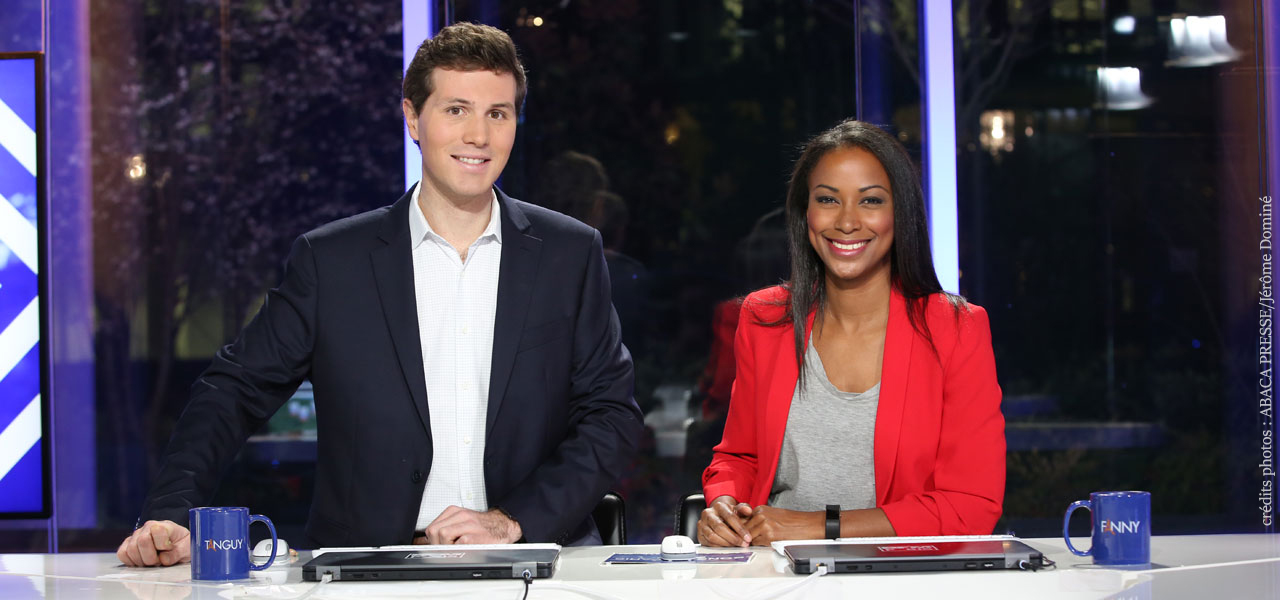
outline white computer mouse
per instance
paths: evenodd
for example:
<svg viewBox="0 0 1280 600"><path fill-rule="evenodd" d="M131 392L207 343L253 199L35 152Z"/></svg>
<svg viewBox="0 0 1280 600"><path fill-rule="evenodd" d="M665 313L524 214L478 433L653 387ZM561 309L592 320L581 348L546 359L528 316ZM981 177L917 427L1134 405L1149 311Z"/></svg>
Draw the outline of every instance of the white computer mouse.
<svg viewBox="0 0 1280 600"><path fill-rule="evenodd" d="M689 561L696 560L697 557L695 544L689 537L681 535L671 535L664 538L661 545L661 559L665 561Z"/></svg>
<svg viewBox="0 0 1280 600"><path fill-rule="evenodd" d="M252 552L252 557L257 558L266 558L270 556L270 548L273 542L268 539L264 539L256 544ZM276 558L281 558L288 555L289 547L287 541L281 538L276 545L275 550L275 554Z"/></svg>

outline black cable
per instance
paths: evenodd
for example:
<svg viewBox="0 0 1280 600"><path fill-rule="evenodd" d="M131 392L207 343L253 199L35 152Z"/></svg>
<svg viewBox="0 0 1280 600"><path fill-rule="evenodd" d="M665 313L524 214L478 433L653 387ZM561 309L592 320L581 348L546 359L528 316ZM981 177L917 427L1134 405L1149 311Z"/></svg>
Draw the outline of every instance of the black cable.
<svg viewBox="0 0 1280 600"><path fill-rule="evenodd" d="M1042 569L1051 568L1056 568L1056 562L1053 561L1045 557L1042 557L1039 563L1033 561L1023 560L1019 561L1018 565L1021 570L1028 570L1035 572Z"/></svg>
<svg viewBox="0 0 1280 600"><path fill-rule="evenodd" d="M532 581L532 576L529 570L525 569L522 573L522 578L525 584L524 593L521 600L527 600L527 598Z"/></svg>

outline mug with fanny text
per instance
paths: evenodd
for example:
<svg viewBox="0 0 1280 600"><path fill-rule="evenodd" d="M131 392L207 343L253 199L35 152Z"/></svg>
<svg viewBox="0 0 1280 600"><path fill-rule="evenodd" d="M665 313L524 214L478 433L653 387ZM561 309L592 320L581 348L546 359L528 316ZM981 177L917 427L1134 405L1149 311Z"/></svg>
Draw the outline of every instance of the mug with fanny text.
<svg viewBox="0 0 1280 600"><path fill-rule="evenodd" d="M1092 556L1094 564L1104 566L1140 567L1150 565L1150 493L1142 491L1091 492L1089 500L1077 501L1070 505L1064 516L1063 533L1068 549L1077 556ZM1091 513L1091 533L1092 545L1088 550L1080 551L1072 545L1068 529L1071 515L1078 508L1088 509Z"/></svg>
<svg viewBox="0 0 1280 600"><path fill-rule="evenodd" d="M266 516L250 514L247 507L198 507L189 510L192 578L198 580L228 580L247 579L251 570L264 570L273 564L278 541L273 523ZM263 522L270 530L272 542L272 551L267 561L261 565L251 564L249 528L251 522Z"/></svg>

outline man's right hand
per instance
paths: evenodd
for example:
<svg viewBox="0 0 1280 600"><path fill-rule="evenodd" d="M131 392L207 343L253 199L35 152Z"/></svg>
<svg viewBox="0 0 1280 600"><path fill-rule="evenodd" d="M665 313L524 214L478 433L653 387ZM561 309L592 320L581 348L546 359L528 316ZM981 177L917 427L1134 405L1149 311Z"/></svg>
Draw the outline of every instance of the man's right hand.
<svg viewBox="0 0 1280 600"><path fill-rule="evenodd" d="M713 500L701 514L698 525L698 537L701 544L707 546L723 546L746 547L751 543L751 537L746 528L746 522L752 515L753 509L749 504L737 502L732 496L724 495Z"/></svg>
<svg viewBox="0 0 1280 600"><path fill-rule="evenodd" d="M143 566L168 566L190 561L190 533L188 529L166 519L165 521L148 521L122 542L117 551L117 557L126 566L134 567Z"/></svg>

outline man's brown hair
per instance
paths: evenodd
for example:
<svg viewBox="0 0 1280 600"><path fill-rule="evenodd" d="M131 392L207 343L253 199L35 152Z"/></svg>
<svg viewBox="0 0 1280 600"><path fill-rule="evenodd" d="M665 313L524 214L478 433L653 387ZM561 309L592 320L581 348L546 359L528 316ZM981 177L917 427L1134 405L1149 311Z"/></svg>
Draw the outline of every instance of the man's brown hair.
<svg viewBox="0 0 1280 600"><path fill-rule="evenodd" d="M488 71L512 75L516 82L516 109L521 110L527 90L526 75L513 41L504 31L487 25L463 22L446 26L433 37L425 40L419 47L405 74L403 82L403 97L411 101L415 112L420 112L426 100L433 91L432 73L437 68L465 71Z"/></svg>

